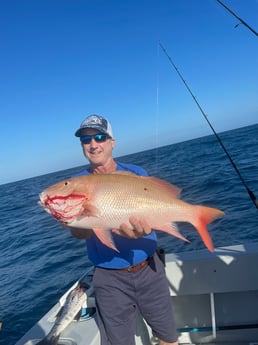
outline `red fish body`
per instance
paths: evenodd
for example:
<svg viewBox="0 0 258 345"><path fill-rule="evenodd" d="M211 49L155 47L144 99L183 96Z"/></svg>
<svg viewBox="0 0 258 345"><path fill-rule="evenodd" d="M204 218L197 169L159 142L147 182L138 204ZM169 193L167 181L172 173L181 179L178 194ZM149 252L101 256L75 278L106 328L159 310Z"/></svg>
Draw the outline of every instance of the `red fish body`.
<svg viewBox="0 0 258 345"><path fill-rule="evenodd" d="M211 238L206 228L209 223L225 214L220 210L203 206L195 205L190 204L179 199L180 189L162 180L152 177L144 177L122 172L113 172L115 173L78 176L56 184L48 188L40 194L40 204L51 214L58 220L72 227L92 229L103 243L114 249L111 237L111 229L119 229L121 224L124 223L131 227L129 217L133 216L145 219L152 228L163 231L187 241L178 231L175 222L189 222L196 228L206 246L210 251L214 250Z"/></svg>

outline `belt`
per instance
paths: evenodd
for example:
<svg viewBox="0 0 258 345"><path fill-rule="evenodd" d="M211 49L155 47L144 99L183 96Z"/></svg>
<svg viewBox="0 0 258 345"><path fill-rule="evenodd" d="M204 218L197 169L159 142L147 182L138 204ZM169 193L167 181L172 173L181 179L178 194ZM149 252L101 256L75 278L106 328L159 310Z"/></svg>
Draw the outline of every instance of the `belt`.
<svg viewBox="0 0 258 345"><path fill-rule="evenodd" d="M150 261L150 257L147 258L147 259L135 265L130 266L125 268L119 269L118 270L118 271L123 272L128 272L135 273L139 271L146 266L148 266Z"/></svg>

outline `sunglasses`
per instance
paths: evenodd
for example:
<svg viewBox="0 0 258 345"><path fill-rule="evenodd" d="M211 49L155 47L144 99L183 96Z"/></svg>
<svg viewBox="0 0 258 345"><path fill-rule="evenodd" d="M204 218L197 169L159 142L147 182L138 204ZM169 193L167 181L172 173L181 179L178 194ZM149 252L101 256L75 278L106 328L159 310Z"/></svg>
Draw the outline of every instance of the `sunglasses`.
<svg viewBox="0 0 258 345"><path fill-rule="evenodd" d="M80 139L81 143L86 144L90 144L91 140L93 139L96 141L94 142L100 143L104 142L110 137L106 134L98 133L99 134L89 135L85 135L80 137Z"/></svg>

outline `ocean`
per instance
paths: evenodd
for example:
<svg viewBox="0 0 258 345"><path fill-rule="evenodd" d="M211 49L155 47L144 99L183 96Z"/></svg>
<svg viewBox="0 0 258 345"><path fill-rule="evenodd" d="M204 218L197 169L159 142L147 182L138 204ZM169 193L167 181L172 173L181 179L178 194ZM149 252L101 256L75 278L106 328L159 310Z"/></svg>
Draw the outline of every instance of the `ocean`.
<svg viewBox="0 0 258 345"><path fill-rule="evenodd" d="M1 216L0 235L0 275L1 279L0 300L0 320L3 324L0 333L0 345L14 345L18 339L54 305L61 296L84 272L91 264L87 258L86 246L84 241L73 238L68 230L64 229L38 205L38 195L43 189L80 171L83 167L74 168L16 182L0 185L0 212ZM143 166L150 174L166 180L182 188L182 199L188 202L219 208L225 212L225 216L210 225L209 230L216 247L258 241L258 213L246 190L214 135L208 136L121 157L119 161ZM250 190L258 197L258 124L225 132L218 134ZM187 224L181 223L180 230L192 243L187 243L159 231L159 244L167 252L193 251L205 248L194 228Z"/></svg>

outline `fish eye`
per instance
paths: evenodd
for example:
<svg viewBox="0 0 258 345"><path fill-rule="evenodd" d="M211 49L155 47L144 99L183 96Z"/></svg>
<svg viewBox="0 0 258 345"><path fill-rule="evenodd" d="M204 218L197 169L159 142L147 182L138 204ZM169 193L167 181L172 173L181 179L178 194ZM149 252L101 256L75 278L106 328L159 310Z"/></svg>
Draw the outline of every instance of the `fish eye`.
<svg viewBox="0 0 258 345"><path fill-rule="evenodd" d="M67 186L69 185L69 181L65 181L64 185Z"/></svg>

